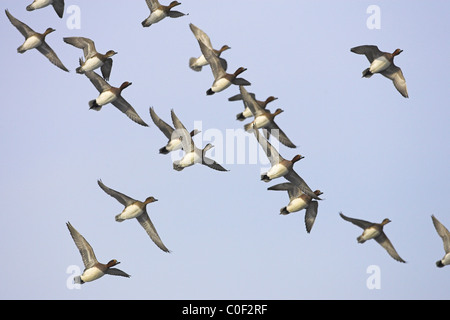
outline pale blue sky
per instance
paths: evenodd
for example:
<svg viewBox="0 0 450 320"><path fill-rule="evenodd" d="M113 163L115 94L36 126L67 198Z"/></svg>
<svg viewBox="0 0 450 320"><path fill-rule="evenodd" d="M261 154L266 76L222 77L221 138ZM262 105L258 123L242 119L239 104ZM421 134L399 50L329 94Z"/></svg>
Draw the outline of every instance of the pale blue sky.
<svg viewBox="0 0 450 320"><path fill-rule="evenodd" d="M46 40L71 72L67 74L51 64L36 50L19 55L15 50L25 40L1 12L3 113L0 128L2 222L0 226L0 253L2 257L0 299L449 299L450 267L438 269L434 263L444 255L443 245L432 224L431 213L450 229L450 187L449 152L450 120L447 74L450 30L449 1L281 1L277 8L267 0L250 1L184 0L177 9L190 15L166 20L145 29L140 24L149 14L145 1L66 1L66 9L73 4L80 9L80 29L68 29L67 22L73 16L66 12L61 20L51 7L31 12L24 10L30 1L4 0L1 7L40 33L50 26L56 29ZM171 107L189 130L200 123L203 132L196 137L202 147L210 141L217 147L208 153L214 158L226 132L241 129L246 122L235 121L235 115L243 110L243 104L226 100L239 91L235 85L211 97L205 94L213 79L208 66L199 74L188 68L189 57L201 55L198 43L188 27L192 22L208 34L215 48L227 43L232 49L223 53L231 72L241 66L249 69L240 75L253 84L246 89L262 100L272 94L279 98L268 106L273 111L279 106L285 111L275 120L299 148L293 150L280 145L280 153L288 159L299 153L306 157L294 167L313 189L324 191L312 233L306 234L303 211L280 217L279 210L288 203L287 193L266 190L269 186L285 181L281 178L270 183L260 182L262 163L222 163L230 172L217 172L200 165L177 172L172 169L171 157L157 154L167 140L151 121L148 107L153 106L160 117L170 123ZM98 112L89 110L88 102L99 94L86 77L75 73L82 51L63 42L63 36L85 36L94 40L98 51L117 50L109 83L118 87L124 80L134 83L122 93L149 125L148 129L132 122L110 104ZM65 225L68 220L91 243L99 261L120 260L119 268L132 275L130 279L108 276L74 290L67 287L67 267L82 266L81 257ZM151 194L160 201L147 206L151 218L171 254L164 253L153 244L137 221L115 222L114 217L123 207L97 187L97 178L110 187L142 201ZM365 57L350 52L351 47L372 43L384 51L404 50L394 61L404 71L410 99L402 98L389 80L378 74L366 80L360 74L369 64ZM387 216L392 222L384 228L406 265L393 260L374 240L358 245L356 238L363 230L339 218L339 213L379 223ZM380 29L367 28L368 6L377 5L381 11ZM370 265L379 266L381 289L369 289L366 283Z"/></svg>

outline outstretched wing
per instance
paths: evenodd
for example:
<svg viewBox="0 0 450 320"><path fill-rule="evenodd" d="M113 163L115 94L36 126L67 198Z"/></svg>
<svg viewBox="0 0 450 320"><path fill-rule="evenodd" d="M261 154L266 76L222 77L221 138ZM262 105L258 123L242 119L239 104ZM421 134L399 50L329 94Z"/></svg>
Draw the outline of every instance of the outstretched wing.
<svg viewBox="0 0 450 320"><path fill-rule="evenodd" d="M354 224L363 229L365 229L370 226L374 224L371 222L359 219L351 218L346 216L341 212L340 211L340 216L345 220Z"/></svg>
<svg viewBox="0 0 450 320"><path fill-rule="evenodd" d="M150 237L153 242L162 250L165 252L171 252L167 248L162 241L155 228L146 211L141 214L141 215L137 217L137 219L141 225L145 230Z"/></svg>
<svg viewBox="0 0 450 320"><path fill-rule="evenodd" d="M83 263L86 269L91 267L97 263L98 262L96 258L93 250L91 246L90 245L80 233L69 223L71 222L67 222L66 224L73 239L82 257Z"/></svg>
<svg viewBox="0 0 450 320"><path fill-rule="evenodd" d="M127 206L135 202L136 200L132 198L131 198L124 194L115 190L110 188L103 184L101 180L98 180L98 185L109 195L113 197L122 204L122 205Z"/></svg>

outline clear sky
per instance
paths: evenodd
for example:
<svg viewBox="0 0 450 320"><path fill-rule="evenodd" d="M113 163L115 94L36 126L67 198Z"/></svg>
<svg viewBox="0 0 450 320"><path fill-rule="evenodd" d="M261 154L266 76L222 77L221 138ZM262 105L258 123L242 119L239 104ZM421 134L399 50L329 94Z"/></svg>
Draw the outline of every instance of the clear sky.
<svg viewBox="0 0 450 320"><path fill-rule="evenodd" d="M448 96L448 41L450 2L442 1L280 1L276 7L273 1L182 0L177 10L190 14L176 19L166 19L146 29L140 24L150 13L144 1L66 1L66 10L61 20L51 7L29 12L25 10L30 1L4 0L0 6L40 33L50 26L56 29L46 39L70 72L62 72L36 50L20 54L15 51L25 40L1 12L2 119L0 123L0 198L2 203L0 295L1 299L449 299L450 267L439 269L434 263L445 255L442 243L431 222L432 213L450 229L450 173L449 164L450 113ZM252 144L255 136L248 135L248 148L233 147L232 137L241 136L244 123L236 120L235 115L243 110L243 103L227 101L239 91L236 85L212 96L205 95L213 80L209 66L197 73L188 68L188 58L201 55L199 46L188 25L193 23L208 34L215 48L227 43L232 48L224 53L230 73L242 66L248 69L240 75L253 84L246 89L262 101L271 95L279 98L268 106L285 110L275 120L298 147L294 150L278 144L280 154L289 159L298 153L305 157L294 166L311 188L323 191L317 218L310 234L304 229L304 211L281 217L279 210L288 203L288 194L280 191L267 191L269 186L286 181L282 177L266 184L259 177L267 168L267 161ZM133 84L122 93L150 127L138 126L110 104L98 112L89 109L88 102L99 94L87 78L74 72L83 51L63 42L62 37L82 36L94 39L98 51L117 50L109 83L115 87L128 80ZM162 119L170 123L171 108L189 130L201 129L195 140L201 148L210 142L216 146L207 153L231 171L222 173L197 164L178 173L171 166L177 155L159 155L158 151L168 141L153 123L148 112L151 105ZM83 269L81 257L65 225L68 220L89 241L101 263L115 258L131 278L107 276L76 289L70 279ZM122 205L99 188L96 179L101 179L106 185L140 201L151 195L160 200L147 206L150 217L171 254L164 253L153 244L137 221L116 222L113 217L122 211ZM375 44L383 51L404 50L394 61L404 71L410 99L403 98L389 80L378 74L369 79L361 78L361 72L370 65L366 58L349 51L353 46ZM356 240L363 230L339 218L340 211L349 216L376 222L389 218L385 231L406 264L395 261L373 240L359 245Z"/></svg>

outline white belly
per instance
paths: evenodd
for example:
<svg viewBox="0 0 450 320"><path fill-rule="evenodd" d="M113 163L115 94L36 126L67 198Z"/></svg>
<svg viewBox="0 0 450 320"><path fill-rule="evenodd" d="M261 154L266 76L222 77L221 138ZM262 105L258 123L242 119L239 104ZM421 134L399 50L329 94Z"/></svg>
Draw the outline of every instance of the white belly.
<svg viewBox="0 0 450 320"><path fill-rule="evenodd" d="M124 209L120 215L120 218L123 219L131 219L135 218L139 216L143 213L142 209L139 206L135 205L130 205Z"/></svg>
<svg viewBox="0 0 450 320"><path fill-rule="evenodd" d="M93 57L86 60L83 65L82 68L83 71L92 71L103 65L103 61L101 60L97 57Z"/></svg>
<svg viewBox="0 0 450 320"><path fill-rule="evenodd" d="M116 95L109 91L104 91L97 97L96 101L99 106L102 106L114 101L117 97Z"/></svg>
<svg viewBox="0 0 450 320"><path fill-rule="evenodd" d="M182 148L182 144L180 139L173 139L175 140L170 140L168 144L166 145L166 149L169 151L174 151L178 150Z"/></svg>
<svg viewBox="0 0 450 320"><path fill-rule="evenodd" d="M36 36L32 36L28 38L27 38L21 47L22 50L29 50L37 47L43 42Z"/></svg>
<svg viewBox="0 0 450 320"><path fill-rule="evenodd" d="M369 228L365 230L364 231L362 235L361 234L361 239L365 240L369 240L374 238L378 236L380 233L377 229L373 228Z"/></svg>
<svg viewBox="0 0 450 320"><path fill-rule="evenodd" d="M103 276L104 274L101 270L96 267L91 267L93 268L86 269L81 276L81 280L85 282L89 282L97 279Z"/></svg>
<svg viewBox="0 0 450 320"><path fill-rule="evenodd" d="M265 116L259 116L254 119L254 124L257 129L265 127L269 122L269 119Z"/></svg>
<svg viewBox="0 0 450 320"><path fill-rule="evenodd" d="M30 8L37 9L43 8L53 3L53 0L35 0L30 6Z"/></svg>
<svg viewBox="0 0 450 320"><path fill-rule="evenodd" d="M205 55L201 55L200 57L196 59L196 61L194 65L198 67L202 67L203 66L208 65L208 62L204 56Z"/></svg>
<svg viewBox="0 0 450 320"><path fill-rule="evenodd" d="M447 253L443 258L441 261L443 264L444 265L450 265L450 253Z"/></svg>
<svg viewBox="0 0 450 320"><path fill-rule="evenodd" d="M381 72L390 66L391 63L383 56L380 57L376 59L374 59L370 66L370 69L369 69L371 73L377 73Z"/></svg>
<svg viewBox="0 0 450 320"><path fill-rule="evenodd" d="M246 118L248 118L252 116L253 115L251 111L247 106L244 111L243 110L242 115Z"/></svg>
<svg viewBox="0 0 450 320"><path fill-rule="evenodd" d="M268 172L266 174L270 179L274 179L285 175L288 171L286 167L285 166L280 164L275 164L277 165L272 166Z"/></svg>
<svg viewBox="0 0 450 320"><path fill-rule="evenodd" d="M227 88L231 85L231 83L228 79L224 78L221 78L214 82L211 88L212 91L215 92L219 92Z"/></svg>
<svg viewBox="0 0 450 320"><path fill-rule="evenodd" d="M187 167L192 165L195 163L201 162L201 160L199 156L195 153L193 152L192 152L185 154L185 155L179 162L179 166L183 167Z"/></svg>
<svg viewBox="0 0 450 320"><path fill-rule="evenodd" d="M166 15L164 11L160 9L158 9L151 13L151 14L148 21L151 25L152 24L156 23L160 21L166 17Z"/></svg>
<svg viewBox="0 0 450 320"><path fill-rule="evenodd" d="M307 208L308 205L303 198L294 198L296 199L292 199L286 208L288 212L294 212L299 211L303 209Z"/></svg>

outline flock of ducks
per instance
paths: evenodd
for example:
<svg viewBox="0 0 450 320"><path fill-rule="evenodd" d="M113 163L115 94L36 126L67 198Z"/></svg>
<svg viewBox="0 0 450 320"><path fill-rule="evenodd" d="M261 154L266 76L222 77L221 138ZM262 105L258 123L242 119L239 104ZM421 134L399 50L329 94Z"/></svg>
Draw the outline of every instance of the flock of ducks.
<svg viewBox="0 0 450 320"><path fill-rule="evenodd" d="M294 169L293 165L304 157L298 153L290 160L283 158L269 141L271 135L288 148L297 148L273 119L284 110L278 109L272 113L267 109L267 105L278 98L271 96L264 101L257 100L255 94L247 91L244 87L252 85L248 80L237 77L247 69L241 66L233 73L227 73L227 61L220 56L231 47L224 45L219 49L214 49L208 34L190 22L189 26L199 44L201 56L189 58L189 67L196 72L209 65L213 75L213 81L205 94L210 95L223 91L232 85L238 86L240 93L227 99L231 101L243 101L245 110L235 116L240 121L253 117L252 121L244 125L246 132L252 132L271 163L270 169L261 175L261 180L267 182L283 177L288 181L271 186L267 190L288 191L289 203L280 210L280 214L285 215L305 209L305 221L306 231L310 233L318 212L318 201L322 192L318 190L313 191ZM113 87L108 83L113 63L112 58L117 52L110 50L103 54L96 51L94 41L84 37L68 37L62 39L66 43L83 50L84 61L81 57L76 73L85 75L99 92L98 97L88 102L90 109L98 111L104 106L111 103L138 125L149 126L122 96L122 91L133 83L125 81L118 87ZM159 149L159 154L166 154L181 149L185 152L182 158L173 162L173 169L179 171L195 164L201 164L218 171L229 171L204 154L214 146L208 144L202 149L196 147L192 138L200 131L196 130L188 131L172 109L171 111L172 127L161 119L151 106L149 110L152 121L168 139L167 144ZM147 212L147 205L158 200L151 196L142 202L106 186L102 181L98 179L98 185L104 192L117 200L124 208L122 212L114 217L119 222L136 218L153 242L164 252L170 252L161 239ZM401 69L394 64L393 59L403 51L397 48L393 53L382 52L374 45L366 45L351 48L351 52L365 55L371 65L363 71L363 77L369 78L374 74L379 73L392 80L395 87L403 97L408 98L406 83ZM85 268L82 274L74 278L74 282L80 284L98 279L106 274L127 277L131 276L123 271L113 267L120 263L114 259L105 264L98 262L91 246L86 240L68 221L68 229L81 255ZM25 38L24 43L16 50L19 54L36 48L52 63L64 71L69 71L44 39L55 29L47 28L43 33L38 33L5 10L6 15L11 23ZM362 234L357 238L358 244L373 239L379 243L393 259L404 263L383 230L384 226L391 221L386 218L380 224L348 217L340 213L343 219L363 229ZM175 18L188 15L171 9L181 4L173 0L168 6L162 5L156 0L145 0L151 13L142 23L142 27L148 27L168 17ZM445 256L436 262L437 268L450 264L450 232L432 215L433 224L444 245ZM25 10L31 11L52 5L58 16L62 18L64 11L64 0L34 0ZM102 76L94 71L100 69Z"/></svg>

